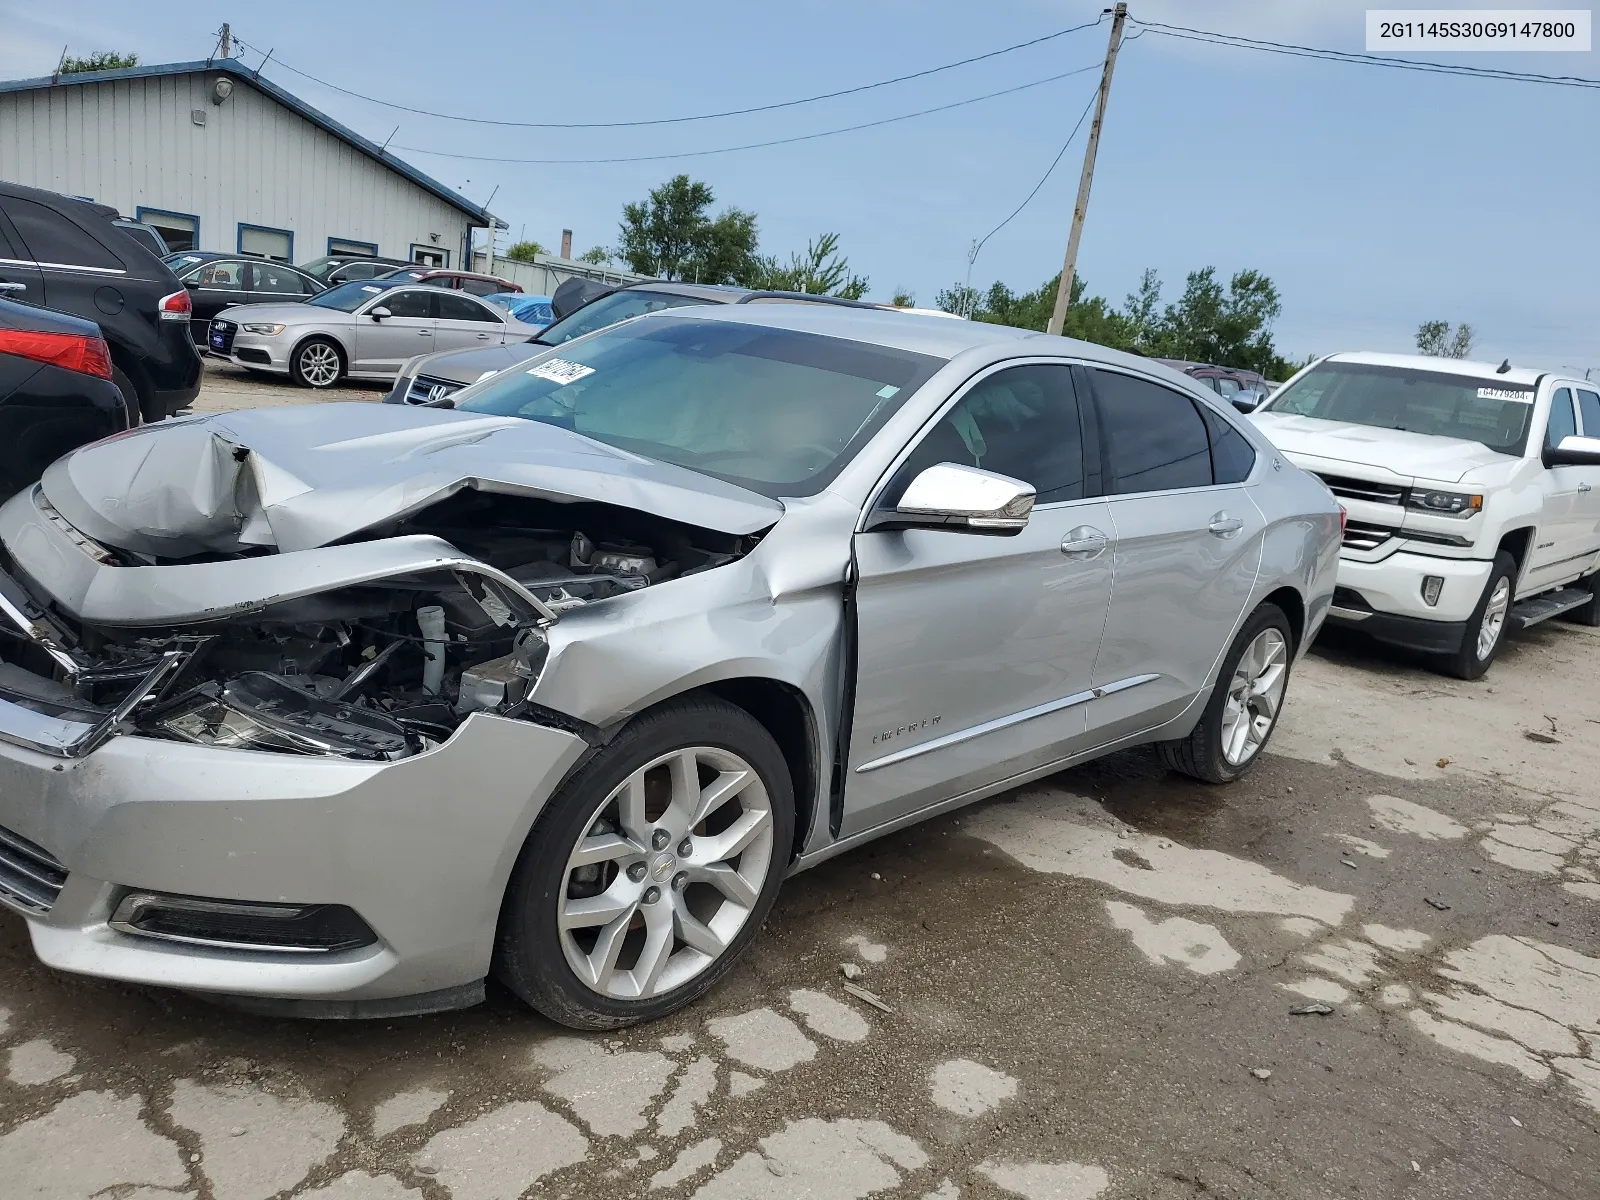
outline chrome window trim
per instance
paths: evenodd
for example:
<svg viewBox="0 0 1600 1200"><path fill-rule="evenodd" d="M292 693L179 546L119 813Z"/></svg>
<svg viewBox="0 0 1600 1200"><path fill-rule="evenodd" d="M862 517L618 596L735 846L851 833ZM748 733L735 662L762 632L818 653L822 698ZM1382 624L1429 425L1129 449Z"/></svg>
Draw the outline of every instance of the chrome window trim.
<svg viewBox="0 0 1600 1200"><path fill-rule="evenodd" d="M127 270L120 268L104 268L85 265L5 258L0 258L0 266L12 266L39 269L47 269L73 271L91 274L110 276L126 276Z"/></svg>
<svg viewBox="0 0 1600 1200"><path fill-rule="evenodd" d="M247 903L221 903L190 899L145 892L133 892L124 897L107 923L109 928L125 936L165 941L216 949L272 954L325 954L343 952L321 947L269 945L150 931L138 928L134 923L147 907L175 908L198 912L237 913L255 909L276 914L279 910L270 906L253 906Z"/></svg>
<svg viewBox="0 0 1600 1200"><path fill-rule="evenodd" d="M1073 707L1156 680L1158 674L1142 674L1086 690L1005 716L993 719L869 761L855 768L855 774L862 774L900 763L931 752L968 741L984 735Z"/></svg>

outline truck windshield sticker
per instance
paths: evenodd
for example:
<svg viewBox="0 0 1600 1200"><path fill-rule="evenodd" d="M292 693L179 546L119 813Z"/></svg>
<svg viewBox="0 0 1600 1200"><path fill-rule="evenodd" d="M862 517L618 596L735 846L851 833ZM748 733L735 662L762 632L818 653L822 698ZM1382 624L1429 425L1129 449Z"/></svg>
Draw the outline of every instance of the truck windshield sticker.
<svg viewBox="0 0 1600 1200"><path fill-rule="evenodd" d="M526 373L532 376L547 379L562 385L570 384L582 379L594 372L595 368L578 363L558 358L550 358L528 369Z"/></svg>
<svg viewBox="0 0 1600 1200"><path fill-rule="evenodd" d="M1525 390L1489 387L1478 387L1476 396L1481 399L1491 399L1531 404L1535 393L1531 390Z"/></svg>

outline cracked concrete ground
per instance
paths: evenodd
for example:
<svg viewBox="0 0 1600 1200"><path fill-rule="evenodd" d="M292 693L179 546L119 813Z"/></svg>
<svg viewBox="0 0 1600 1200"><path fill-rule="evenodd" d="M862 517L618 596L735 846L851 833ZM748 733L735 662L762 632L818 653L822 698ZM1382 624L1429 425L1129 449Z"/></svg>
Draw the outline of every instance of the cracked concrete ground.
<svg viewBox="0 0 1600 1200"><path fill-rule="evenodd" d="M1600 1171L1600 682L1589 667L1600 633L1556 622L1517 640L1486 681L1459 684L1350 638L1328 638L1296 672L1284 722L1259 770L1233 788L1209 789L1164 773L1146 752L1122 754L886 839L789 881L753 953L701 1004L658 1024L593 1038L554 1028L497 990L474 1011L379 1023L301 1023L250 1018L182 995L68 977L37 965L20 918L0 913L0 1196L7 1200L476 1200L608 1196L711 1200L751 1197L1076 1200L1163 1197L1592 1198ZM884 1013L844 992L843 963L892 1010Z"/></svg>

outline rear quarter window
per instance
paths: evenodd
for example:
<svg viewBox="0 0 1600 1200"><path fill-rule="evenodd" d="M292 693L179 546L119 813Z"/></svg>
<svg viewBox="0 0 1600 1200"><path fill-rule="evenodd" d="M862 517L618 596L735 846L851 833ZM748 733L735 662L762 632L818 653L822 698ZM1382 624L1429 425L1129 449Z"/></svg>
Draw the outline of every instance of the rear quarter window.
<svg viewBox="0 0 1600 1200"><path fill-rule="evenodd" d="M125 264L86 230L56 211L36 202L16 197L5 197L2 204L33 260L45 265L122 270Z"/></svg>

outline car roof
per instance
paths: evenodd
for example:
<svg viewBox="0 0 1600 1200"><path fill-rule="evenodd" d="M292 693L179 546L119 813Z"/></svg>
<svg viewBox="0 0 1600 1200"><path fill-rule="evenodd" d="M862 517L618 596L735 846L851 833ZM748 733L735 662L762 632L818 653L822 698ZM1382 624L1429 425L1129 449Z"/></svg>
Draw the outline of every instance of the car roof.
<svg viewBox="0 0 1600 1200"><path fill-rule="evenodd" d="M774 303L770 304L690 306L643 315L639 320L678 318L742 323L841 338L950 359L967 351L988 348L1008 351L1010 355L1063 355L1150 372L1152 360L1091 343L998 324L911 314L872 307L861 308L810 303Z"/></svg>
<svg viewBox="0 0 1600 1200"><path fill-rule="evenodd" d="M1490 382L1497 381L1531 386L1550 373L1531 368L1513 367L1502 373L1498 364L1478 361L1425 355L1366 352L1344 352L1330 355L1324 360L1366 365L1385 366L1477 378Z"/></svg>

